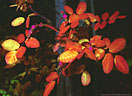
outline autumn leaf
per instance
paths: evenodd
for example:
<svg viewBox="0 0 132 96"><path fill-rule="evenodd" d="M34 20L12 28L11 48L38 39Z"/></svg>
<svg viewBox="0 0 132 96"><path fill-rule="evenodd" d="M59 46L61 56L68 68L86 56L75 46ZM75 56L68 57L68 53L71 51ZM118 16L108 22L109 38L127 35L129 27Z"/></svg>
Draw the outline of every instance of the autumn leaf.
<svg viewBox="0 0 132 96"><path fill-rule="evenodd" d="M30 20L30 16L28 16L26 20L26 24L25 22L26 25L26 28L29 28Z"/></svg>
<svg viewBox="0 0 132 96"><path fill-rule="evenodd" d="M25 45L30 48L36 48L40 47L40 43L39 42L36 38L32 37L31 37L25 41Z"/></svg>
<svg viewBox="0 0 132 96"><path fill-rule="evenodd" d="M87 13L91 22L96 22L96 16L92 13Z"/></svg>
<svg viewBox="0 0 132 96"><path fill-rule="evenodd" d="M66 26L68 22L67 21L63 21L60 26L59 29L59 30L63 30L61 29L65 28L65 26Z"/></svg>
<svg viewBox="0 0 132 96"><path fill-rule="evenodd" d="M69 22L71 23L78 22L80 18L79 17L78 15L74 14L73 14L69 16Z"/></svg>
<svg viewBox="0 0 132 96"><path fill-rule="evenodd" d="M96 60L96 57L92 50L91 50L87 48L85 48L84 51L86 53L86 57L87 57L93 60Z"/></svg>
<svg viewBox="0 0 132 96"><path fill-rule="evenodd" d="M52 72L46 77L46 81L49 82L50 82L58 78L58 73L56 72Z"/></svg>
<svg viewBox="0 0 132 96"><path fill-rule="evenodd" d="M85 12L87 8L87 6L86 2L80 2L77 7L76 12L77 14L81 14Z"/></svg>
<svg viewBox="0 0 132 96"><path fill-rule="evenodd" d="M48 96L50 94L54 87L56 82L54 81L49 82L46 86L43 94L43 96Z"/></svg>
<svg viewBox="0 0 132 96"><path fill-rule="evenodd" d="M79 24L78 20L77 22L75 22L71 24L71 28L76 28Z"/></svg>
<svg viewBox="0 0 132 96"><path fill-rule="evenodd" d="M9 40L6 40L1 44L3 48L4 49L8 51L13 51L19 48L20 46L20 44L16 41L12 39L7 39Z"/></svg>
<svg viewBox="0 0 132 96"><path fill-rule="evenodd" d="M73 14L73 9L70 7L66 5L65 4L64 9L66 12L67 13L70 15Z"/></svg>
<svg viewBox="0 0 132 96"><path fill-rule="evenodd" d="M30 35L28 28L27 30L26 28L25 33L26 37L29 37Z"/></svg>
<svg viewBox="0 0 132 96"><path fill-rule="evenodd" d="M115 39L111 44L109 48L109 52L114 53L116 53L124 49L126 44L126 40L123 38L117 38L119 39Z"/></svg>
<svg viewBox="0 0 132 96"><path fill-rule="evenodd" d="M99 23L95 23L94 28L95 32L96 31L100 28L100 23L98 22Z"/></svg>
<svg viewBox="0 0 132 96"><path fill-rule="evenodd" d="M81 82L83 86L88 86L90 84L91 80L91 76L89 72L88 71L84 71L81 76Z"/></svg>
<svg viewBox="0 0 132 96"><path fill-rule="evenodd" d="M99 22L100 22L101 18L100 19L99 15L94 16L96 17L96 21Z"/></svg>
<svg viewBox="0 0 132 96"><path fill-rule="evenodd" d="M102 65L104 73L108 74L109 73L112 71L113 67L114 58L113 57L111 53L107 53L102 61Z"/></svg>
<svg viewBox="0 0 132 96"><path fill-rule="evenodd" d="M55 52L59 49L60 43L57 42L53 47L53 52Z"/></svg>
<svg viewBox="0 0 132 96"><path fill-rule="evenodd" d="M87 13L82 13L78 15L80 19L80 20L87 19L89 17Z"/></svg>
<svg viewBox="0 0 132 96"><path fill-rule="evenodd" d="M110 13L106 12L102 14L102 20L107 20L109 18L109 14Z"/></svg>
<svg viewBox="0 0 132 96"><path fill-rule="evenodd" d="M106 27L107 23L107 21L102 21L100 25L100 29L102 29Z"/></svg>
<svg viewBox="0 0 132 96"><path fill-rule="evenodd" d="M111 43L109 39L110 38L103 38L103 40L106 46L104 49L108 49Z"/></svg>
<svg viewBox="0 0 132 96"><path fill-rule="evenodd" d="M64 34L70 27L70 25L69 25L65 27L61 30L59 32L58 36L60 36Z"/></svg>
<svg viewBox="0 0 132 96"><path fill-rule="evenodd" d="M22 58L23 54L24 55L26 51L26 47L22 46L17 50L16 57L18 58Z"/></svg>
<svg viewBox="0 0 132 96"><path fill-rule="evenodd" d="M17 38L18 43L20 43L24 42L25 38L24 33L23 35L22 33L18 35Z"/></svg>
<svg viewBox="0 0 132 96"><path fill-rule="evenodd" d="M17 59L16 55L16 51L11 51L7 53L5 57L5 60L7 64L16 64L18 60Z"/></svg>
<svg viewBox="0 0 132 96"><path fill-rule="evenodd" d="M76 66L74 73L75 74L80 74L85 70L86 66L87 65L81 65L77 67Z"/></svg>
<svg viewBox="0 0 132 96"><path fill-rule="evenodd" d="M128 74L129 72L129 66L125 59L121 56L120 55L116 55L114 59L115 65L118 70L124 74Z"/></svg>
<svg viewBox="0 0 132 96"><path fill-rule="evenodd" d="M99 49L95 50L95 55L97 59L97 60L101 60L104 56L105 55L105 51L102 49Z"/></svg>
<svg viewBox="0 0 132 96"><path fill-rule="evenodd" d="M11 26L15 27L18 26L22 25L24 23L25 19L24 17L19 17L15 18L11 23Z"/></svg>

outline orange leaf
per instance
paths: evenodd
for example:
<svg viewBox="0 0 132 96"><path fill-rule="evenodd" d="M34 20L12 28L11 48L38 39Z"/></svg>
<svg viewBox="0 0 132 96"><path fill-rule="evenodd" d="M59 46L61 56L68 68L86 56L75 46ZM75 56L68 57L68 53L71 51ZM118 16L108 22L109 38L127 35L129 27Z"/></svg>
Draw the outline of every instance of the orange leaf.
<svg viewBox="0 0 132 96"><path fill-rule="evenodd" d="M7 68L12 68L17 64L9 64L11 65L8 64L3 67L9 69Z"/></svg>
<svg viewBox="0 0 132 96"><path fill-rule="evenodd" d="M26 29L25 32L26 37L29 37L30 36L29 32L30 31Z"/></svg>
<svg viewBox="0 0 132 96"><path fill-rule="evenodd" d="M107 20L109 17L109 13L108 12L104 12L106 13L102 14L102 20Z"/></svg>
<svg viewBox="0 0 132 96"><path fill-rule="evenodd" d="M97 60L101 60L104 56L105 55L105 51L102 49L98 49L95 51L95 55L97 59Z"/></svg>
<svg viewBox="0 0 132 96"><path fill-rule="evenodd" d="M63 30L61 29L65 28L65 26L66 26L68 22L67 21L63 21L60 26L59 29L59 30Z"/></svg>
<svg viewBox="0 0 132 96"><path fill-rule="evenodd" d="M88 71L84 71L81 76L81 82L83 86L88 86L90 84L91 80L91 76Z"/></svg>
<svg viewBox="0 0 132 96"><path fill-rule="evenodd" d="M126 44L126 40L123 38L117 38L119 39L115 39L111 44L109 48L109 52L114 53L116 53L124 49Z"/></svg>
<svg viewBox="0 0 132 96"><path fill-rule="evenodd" d="M99 29L100 27L100 23L99 22L95 24L94 29L95 31Z"/></svg>
<svg viewBox="0 0 132 96"><path fill-rule="evenodd" d="M56 72L52 72L46 77L46 81L49 82L50 82L58 78L58 73Z"/></svg>
<svg viewBox="0 0 132 96"><path fill-rule="evenodd" d="M125 59L121 56L120 55L116 55L114 59L115 65L117 69L121 72L125 74L128 74L129 72L129 68L128 64Z"/></svg>
<svg viewBox="0 0 132 96"><path fill-rule="evenodd" d="M81 21L82 20L88 18L88 14L87 13L83 13L78 15Z"/></svg>
<svg viewBox="0 0 132 96"><path fill-rule="evenodd" d="M100 18L97 14L95 17L96 17L96 21L99 22L100 22L101 19Z"/></svg>
<svg viewBox="0 0 132 96"><path fill-rule="evenodd" d="M16 41L12 39L7 39L9 40L5 40L1 45L5 50L9 51L13 51L19 48L20 46L20 44Z"/></svg>
<svg viewBox="0 0 132 96"><path fill-rule="evenodd" d="M29 28L30 19L29 15L26 20L26 22L25 25L26 23L26 28Z"/></svg>
<svg viewBox="0 0 132 96"><path fill-rule="evenodd" d="M24 23L25 19L24 17L18 17L14 19L11 23L12 26L14 27L22 25Z"/></svg>
<svg viewBox="0 0 132 96"><path fill-rule="evenodd" d="M59 55L58 60L59 62L66 63L70 63L71 62L77 57L78 53L79 52L69 50L67 51L65 51Z"/></svg>
<svg viewBox="0 0 132 96"><path fill-rule="evenodd" d="M108 74L109 73L111 72L113 68L113 64L114 60L112 54L111 53L107 53L102 61L102 65L104 73Z"/></svg>
<svg viewBox="0 0 132 96"><path fill-rule="evenodd" d="M104 41L106 46L105 49L108 49L110 45L111 42L110 42L109 38L103 38L103 42Z"/></svg>
<svg viewBox="0 0 132 96"><path fill-rule="evenodd" d="M58 36L60 36L64 34L70 27L70 25L67 26L61 30L59 32Z"/></svg>
<svg viewBox="0 0 132 96"><path fill-rule="evenodd" d="M107 21L102 21L102 23L100 25L100 29L102 29L106 27L107 23Z"/></svg>
<svg viewBox="0 0 132 96"><path fill-rule="evenodd" d="M85 48L84 51L85 52L87 57L93 60L96 60L96 57L92 50L91 50L87 48Z"/></svg>
<svg viewBox="0 0 132 96"><path fill-rule="evenodd" d="M79 24L78 20L77 22L71 23L71 28L76 28Z"/></svg>
<svg viewBox="0 0 132 96"><path fill-rule="evenodd" d="M65 4L64 9L69 15L73 14L73 9L70 7L66 5Z"/></svg>
<svg viewBox="0 0 132 96"><path fill-rule="evenodd" d="M87 13L91 22L96 22L96 16L92 13Z"/></svg>
<svg viewBox="0 0 132 96"><path fill-rule="evenodd" d="M17 40L19 44L20 43L24 42L25 38L24 34L20 34L17 36Z"/></svg>
<svg viewBox="0 0 132 96"><path fill-rule="evenodd" d="M60 43L57 42L53 47L53 52L55 52L59 49Z"/></svg>
<svg viewBox="0 0 132 96"><path fill-rule="evenodd" d="M11 51L7 53L5 57L5 60L7 64L16 64L17 60L16 53L16 51Z"/></svg>
<svg viewBox="0 0 132 96"><path fill-rule="evenodd" d="M32 37L31 37L25 41L25 45L30 48L36 48L40 47L40 43L39 42L36 38Z"/></svg>
<svg viewBox="0 0 132 96"><path fill-rule="evenodd" d="M22 46L17 50L16 56L17 58L21 58L24 54L26 51L26 47Z"/></svg>
<svg viewBox="0 0 132 96"><path fill-rule="evenodd" d="M79 17L78 15L74 14L73 14L69 16L69 22L71 23L78 22L80 18Z"/></svg>
<svg viewBox="0 0 132 96"><path fill-rule="evenodd" d="M44 26L49 28L57 32L59 31L50 25L46 24L44 24Z"/></svg>
<svg viewBox="0 0 132 96"><path fill-rule="evenodd" d="M55 86L56 81L55 83L55 81L53 81L49 82L46 86L43 94L43 96L48 96L51 92Z"/></svg>
<svg viewBox="0 0 132 96"><path fill-rule="evenodd" d="M86 2L80 2L77 7L76 12L78 14L84 13L86 11L87 7L87 6Z"/></svg>

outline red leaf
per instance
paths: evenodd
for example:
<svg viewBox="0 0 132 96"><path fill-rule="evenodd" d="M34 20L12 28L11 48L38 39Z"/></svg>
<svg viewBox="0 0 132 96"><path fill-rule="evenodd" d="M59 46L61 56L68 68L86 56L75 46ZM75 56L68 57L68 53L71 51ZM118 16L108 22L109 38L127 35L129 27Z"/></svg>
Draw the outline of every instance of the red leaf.
<svg viewBox="0 0 132 96"><path fill-rule="evenodd" d="M84 13L86 11L87 7L87 6L86 2L80 2L77 7L76 12L78 14Z"/></svg>
<svg viewBox="0 0 132 96"><path fill-rule="evenodd" d="M60 36L64 34L70 27L70 25L67 26L61 30L59 32L58 36Z"/></svg>
<svg viewBox="0 0 132 96"><path fill-rule="evenodd" d="M95 51L95 55L97 59L97 60L101 60L104 56L105 55L105 51L102 49L98 49Z"/></svg>
<svg viewBox="0 0 132 96"><path fill-rule="evenodd" d="M104 12L106 13L102 14L102 20L107 20L109 17L109 13L108 12Z"/></svg>
<svg viewBox="0 0 132 96"><path fill-rule="evenodd" d="M100 27L100 23L96 23L94 27L94 30L97 31Z"/></svg>
<svg viewBox="0 0 132 96"><path fill-rule="evenodd" d="M96 21L99 22L100 22L101 19L100 18L97 14L96 17Z"/></svg>
<svg viewBox="0 0 132 96"><path fill-rule="evenodd" d="M69 15L73 14L73 9L70 7L66 5L65 4L64 9Z"/></svg>
<svg viewBox="0 0 132 96"><path fill-rule="evenodd" d="M29 28L30 19L29 15L26 20L26 28Z"/></svg>
<svg viewBox="0 0 132 96"><path fill-rule="evenodd" d="M117 18L118 17L113 17L115 18L109 19L108 23L111 24L115 23L115 22Z"/></svg>
<svg viewBox="0 0 132 96"><path fill-rule="evenodd" d="M102 21L102 23L100 25L100 29L106 28L104 27L107 25L107 21Z"/></svg>
<svg viewBox="0 0 132 96"><path fill-rule="evenodd" d="M58 73L56 72L52 72L46 77L46 81L49 82L50 82L58 78Z"/></svg>
<svg viewBox="0 0 132 96"><path fill-rule="evenodd" d="M30 38L25 41L25 45L30 48L36 48L40 47L40 43L39 42L36 38L32 37Z"/></svg>
<svg viewBox="0 0 132 96"><path fill-rule="evenodd" d="M69 16L69 22L71 23L78 22L80 18L79 17L78 15L74 14L73 14Z"/></svg>
<svg viewBox="0 0 132 96"><path fill-rule="evenodd" d="M114 59L115 65L118 70L124 74L128 74L129 72L129 68L128 64L125 59L121 56L120 55L116 55Z"/></svg>
<svg viewBox="0 0 132 96"><path fill-rule="evenodd" d="M122 19L126 18L126 16L118 16L117 19Z"/></svg>
<svg viewBox="0 0 132 96"><path fill-rule="evenodd" d="M91 22L96 22L96 16L92 13L87 13Z"/></svg>
<svg viewBox="0 0 132 96"><path fill-rule="evenodd" d="M113 64L114 60L112 54L111 53L107 53L102 61L102 65L104 73L108 74L109 73L111 72L113 68Z"/></svg>
<svg viewBox="0 0 132 96"><path fill-rule="evenodd" d="M105 46L105 42L102 40L96 40L95 42L95 46L98 47L104 47Z"/></svg>
<svg viewBox="0 0 132 96"><path fill-rule="evenodd" d="M63 21L60 26L59 29L60 30L61 30L66 26L68 22L67 21Z"/></svg>
<svg viewBox="0 0 132 96"><path fill-rule="evenodd" d="M115 11L110 17L109 20L111 20L119 15L119 11Z"/></svg>
<svg viewBox="0 0 132 96"><path fill-rule="evenodd" d="M46 24L44 24L44 26L49 28L57 32L59 31L50 25Z"/></svg>
<svg viewBox="0 0 132 96"><path fill-rule="evenodd" d="M91 80L91 76L88 71L84 71L81 76L81 82L83 86L88 86L90 84Z"/></svg>
<svg viewBox="0 0 132 96"><path fill-rule="evenodd" d="M30 31L26 29L25 32L26 37L29 37L30 36L29 32Z"/></svg>
<svg viewBox="0 0 132 96"><path fill-rule="evenodd" d="M71 23L71 28L76 28L79 24L78 20L77 22Z"/></svg>
<svg viewBox="0 0 132 96"><path fill-rule="evenodd" d="M17 50L16 56L17 58L21 58L25 53L26 51L26 47L22 46Z"/></svg>
<svg viewBox="0 0 132 96"><path fill-rule="evenodd" d="M81 13L83 14L79 14L80 21L81 20L88 18L88 14L86 13Z"/></svg>
<svg viewBox="0 0 132 96"><path fill-rule="evenodd" d="M84 55L84 51L80 52L77 56L77 59L79 59Z"/></svg>
<svg viewBox="0 0 132 96"><path fill-rule="evenodd" d="M20 43L24 42L25 38L24 34L20 34L17 36L17 40L19 44Z"/></svg>
<svg viewBox="0 0 132 96"><path fill-rule="evenodd" d="M96 57L92 50L91 50L87 48L85 48L84 51L85 52L87 57L93 60L96 60Z"/></svg>
<svg viewBox="0 0 132 96"><path fill-rule="evenodd" d="M54 81L49 82L46 86L43 94L43 96L48 96L50 94L54 87L56 82Z"/></svg>
<svg viewBox="0 0 132 96"><path fill-rule="evenodd" d="M126 40L123 38L117 38L119 39L115 39L111 44L109 48L109 52L114 53L116 53L124 49L126 44Z"/></svg>
<svg viewBox="0 0 132 96"><path fill-rule="evenodd" d="M111 42L110 42L109 38L104 38L103 40L105 43L106 47L103 49L108 49L110 45Z"/></svg>
<svg viewBox="0 0 132 96"><path fill-rule="evenodd" d="M59 49L60 43L57 42L53 47L53 52L55 52Z"/></svg>

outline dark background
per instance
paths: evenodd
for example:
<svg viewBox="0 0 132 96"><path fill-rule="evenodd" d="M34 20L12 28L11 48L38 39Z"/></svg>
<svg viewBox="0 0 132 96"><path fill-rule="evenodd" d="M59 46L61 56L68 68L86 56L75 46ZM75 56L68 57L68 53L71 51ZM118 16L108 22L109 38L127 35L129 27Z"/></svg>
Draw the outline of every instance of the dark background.
<svg viewBox="0 0 132 96"><path fill-rule="evenodd" d="M101 94L128 94L132 93L132 67L130 67L130 74L126 75L125 75L121 73L115 69L109 74L104 74L102 70L102 67L97 65L101 64L100 62L96 64L89 62L92 64L88 64L88 68L87 68L90 73L92 77L92 81L90 85L86 87L82 87L80 80L80 75L76 75L71 77L72 91L73 96L101 96ZM101 16L104 12L108 12L111 14L118 10L120 11L120 15L125 15L128 17L126 18L121 20L117 20L116 23L109 25L105 28L102 30L97 31L96 34L100 34L113 40L116 38L122 37L126 38L127 42L126 48L121 52L119 53L122 54L128 61L128 59L132 59L132 42L131 19L131 5L129 4L132 4L130 1L132 0L94 0L94 10L95 14L97 14ZM9 8L9 4L10 6L12 4L11 0L0 0L0 40L4 39L6 35L15 35L25 30L25 26L23 24L22 27L14 28L10 26L10 23L15 17L20 16L25 16L25 17L31 12L28 9L25 13L21 11L15 12L15 7L13 8ZM53 26L55 26L56 22L55 21L56 19L55 14L56 16L55 7L55 0L33 0L35 1L32 7L39 13L52 21ZM70 6L74 9L76 9L77 5L79 2L79 0L66 0L66 4ZM51 34L52 33L47 33L41 37L39 38L46 38L48 39L51 35L55 37L55 33ZM33 17L33 22L31 23L38 22L45 22L45 21L39 18L35 17ZM91 9L90 2L91 1L87 0L88 7L87 12L92 12L90 11Z"/></svg>

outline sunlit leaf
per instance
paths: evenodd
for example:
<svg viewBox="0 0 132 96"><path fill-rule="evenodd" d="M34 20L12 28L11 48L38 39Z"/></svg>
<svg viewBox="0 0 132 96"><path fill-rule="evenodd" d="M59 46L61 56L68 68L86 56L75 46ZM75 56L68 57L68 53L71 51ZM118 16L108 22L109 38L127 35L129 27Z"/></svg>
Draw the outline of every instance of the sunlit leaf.
<svg viewBox="0 0 132 96"><path fill-rule="evenodd" d="M84 71L81 76L81 82L83 86L88 86L90 84L91 80L91 76L89 72L88 71Z"/></svg>
<svg viewBox="0 0 132 96"><path fill-rule="evenodd" d="M124 74L128 74L129 72L129 68L128 64L125 59L121 56L120 55L116 55L114 59L115 65L118 70Z"/></svg>
<svg viewBox="0 0 132 96"><path fill-rule="evenodd" d="M108 74L109 73L112 71L113 67L114 58L113 57L111 53L107 53L102 61L102 65L104 73Z"/></svg>
<svg viewBox="0 0 132 96"><path fill-rule="evenodd" d="M100 22L101 18L97 15L94 17L96 17L96 21L99 22Z"/></svg>
<svg viewBox="0 0 132 96"><path fill-rule="evenodd" d="M15 18L11 23L11 26L15 27L18 26L22 25L24 23L25 19L24 17L19 17Z"/></svg>
<svg viewBox="0 0 132 96"><path fill-rule="evenodd" d="M97 59L97 60L101 60L104 56L105 55L105 51L102 49L98 49L95 51L95 55Z"/></svg>
<svg viewBox="0 0 132 96"><path fill-rule="evenodd" d="M119 39L115 39L111 44L109 48L109 52L114 53L116 53L124 49L126 44L126 40L123 38L117 38Z"/></svg>
<svg viewBox="0 0 132 96"><path fill-rule="evenodd" d="M87 19L89 17L87 13L81 13L83 14L79 14L79 16L80 20Z"/></svg>
<svg viewBox="0 0 132 96"><path fill-rule="evenodd" d="M18 58L22 58L23 54L24 55L26 51L26 47L22 46L17 50L16 57Z"/></svg>
<svg viewBox="0 0 132 96"><path fill-rule="evenodd" d="M58 73L56 72L52 72L46 77L46 81L49 82L50 82L58 78Z"/></svg>
<svg viewBox="0 0 132 96"><path fill-rule="evenodd" d="M39 14L36 13L31 13L27 16L35 16Z"/></svg>
<svg viewBox="0 0 132 96"><path fill-rule="evenodd" d="M91 22L96 22L96 16L92 13L87 13Z"/></svg>
<svg viewBox="0 0 132 96"><path fill-rule="evenodd" d="M24 42L25 38L24 33L23 35L22 33L18 35L17 38L18 43L20 43Z"/></svg>
<svg viewBox="0 0 132 96"><path fill-rule="evenodd" d="M55 52L59 49L60 43L57 42L53 47L53 52Z"/></svg>
<svg viewBox="0 0 132 96"><path fill-rule="evenodd" d="M102 29L106 27L107 23L107 21L102 21L100 25L100 29Z"/></svg>
<svg viewBox="0 0 132 96"><path fill-rule="evenodd" d="M94 28L95 32L96 31L100 28L100 23L98 22L99 23L95 23Z"/></svg>
<svg viewBox="0 0 132 96"><path fill-rule="evenodd" d="M73 15L73 9L70 7L66 5L65 4L64 9L67 13L71 15L72 13Z"/></svg>
<svg viewBox="0 0 132 96"><path fill-rule="evenodd" d="M49 95L53 89L55 85L56 82L54 81L49 82L46 86L43 94L43 96L49 96Z"/></svg>
<svg viewBox="0 0 132 96"><path fill-rule="evenodd" d="M5 60L7 64L16 64L17 62L16 51L11 51L7 53L5 57Z"/></svg>
<svg viewBox="0 0 132 96"><path fill-rule="evenodd" d="M60 26L59 29L59 30L63 30L61 29L65 28L65 26L66 26L68 22L67 21L63 21Z"/></svg>
<svg viewBox="0 0 132 96"><path fill-rule="evenodd" d="M103 38L103 40L106 46L105 49L108 49L111 43L109 39L110 38Z"/></svg>
<svg viewBox="0 0 132 96"><path fill-rule="evenodd" d="M30 21L30 17L28 16L26 20L26 24L25 22L26 25L26 28L29 28Z"/></svg>
<svg viewBox="0 0 132 96"><path fill-rule="evenodd" d="M1 44L3 48L4 49L8 51L13 51L19 48L20 46L20 44L16 41L12 39L7 39L9 40L6 40Z"/></svg>
<svg viewBox="0 0 132 96"><path fill-rule="evenodd" d="M29 30L26 29L25 32L26 37L29 37L30 35Z"/></svg>
<svg viewBox="0 0 132 96"><path fill-rule="evenodd" d="M76 12L77 14L81 14L85 12L87 8L87 6L86 2L80 2L77 7Z"/></svg>
<svg viewBox="0 0 132 96"><path fill-rule="evenodd" d="M75 22L71 24L71 28L76 28L79 24L78 20L77 22Z"/></svg>
<svg viewBox="0 0 132 96"><path fill-rule="evenodd" d="M60 36L64 34L70 27L70 25L67 26L61 30L59 32L58 36Z"/></svg>
<svg viewBox="0 0 132 96"><path fill-rule="evenodd" d="M91 50L87 48L85 48L84 52L85 52L87 57L93 60L96 60L96 57L92 50Z"/></svg>
<svg viewBox="0 0 132 96"><path fill-rule="evenodd" d="M85 42L89 42L89 40L87 39L81 39L77 42L80 44L84 43Z"/></svg>
<svg viewBox="0 0 132 96"><path fill-rule="evenodd" d="M30 48L36 48L40 47L40 43L39 42L36 38L32 37L30 38L25 41L25 45Z"/></svg>
<svg viewBox="0 0 132 96"><path fill-rule="evenodd" d="M106 12L102 14L102 20L107 20L109 18L109 14L110 13Z"/></svg>
<svg viewBox="0 0 132 96"><path fill-rule="evenodd" d="M78 54L78 52L74 51L73 51L67 50L69 51L65 51L59 55L58 60L59 62L66 63L72 62L76 57Z"/></svg>
<svg viewBox="0 0 132 96"><path fill-rule="evenodd" d="M69 22L72 23L79 21L79 16L75 14L73 14L69 16Z"/></svg>

